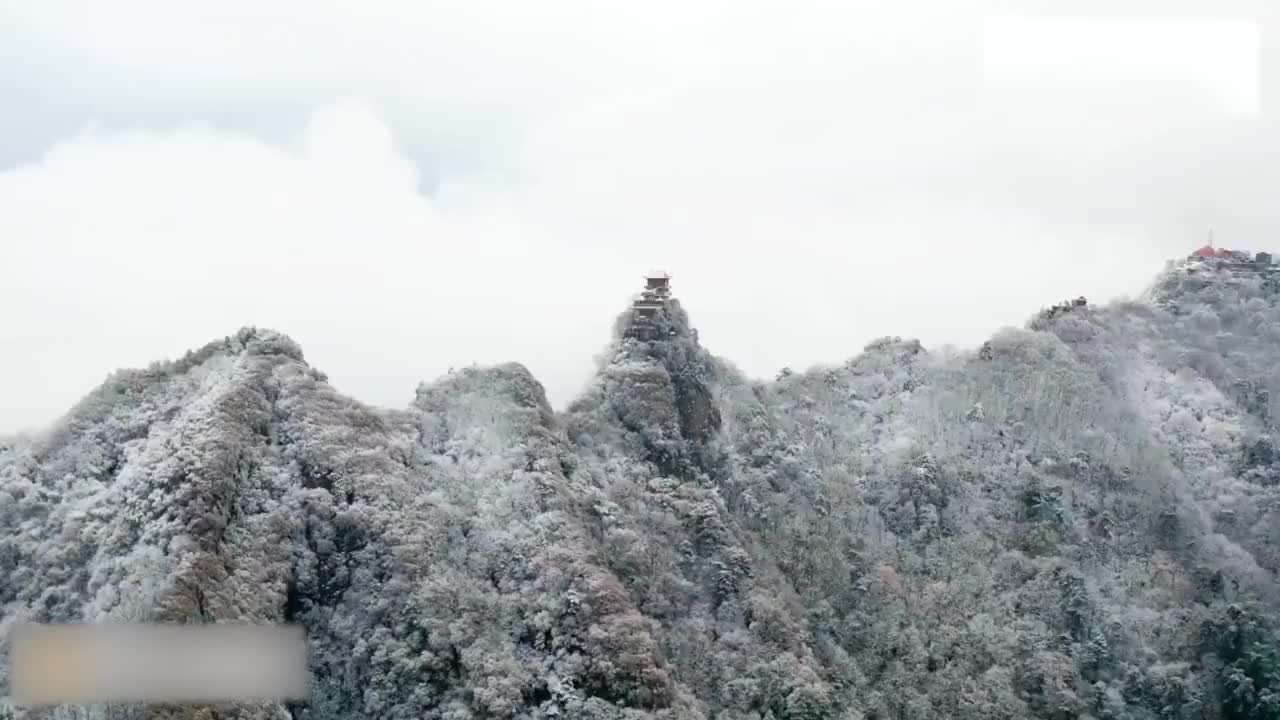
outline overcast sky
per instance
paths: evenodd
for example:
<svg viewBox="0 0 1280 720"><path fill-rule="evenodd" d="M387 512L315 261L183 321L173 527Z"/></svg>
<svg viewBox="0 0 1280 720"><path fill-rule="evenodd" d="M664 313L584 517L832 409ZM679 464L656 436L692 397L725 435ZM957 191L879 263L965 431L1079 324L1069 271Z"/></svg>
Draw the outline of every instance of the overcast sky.
<svg viewBox="0 0 1280 720"><path fill-rule="evenodd" d="M845 360L878 335L914 336L929 346L970 345L1054 302L1083 293L1094 301L1139 293L1167 259L1203 244L1211 225L1221 245L1275 250L1280 243L1277 23L1266 2L1160 2L1158 13L1141 4L913 0L898 3L777 0L602 2L598 0L349 2L0 0L0 433L49 423L117 368L145 366L253 324L287 332L339 389L375 405L405 407L416 385L456 366L516 360L531 368L560 407L578 393L645 270L666 268L705 345L755 376Z"/></svg>

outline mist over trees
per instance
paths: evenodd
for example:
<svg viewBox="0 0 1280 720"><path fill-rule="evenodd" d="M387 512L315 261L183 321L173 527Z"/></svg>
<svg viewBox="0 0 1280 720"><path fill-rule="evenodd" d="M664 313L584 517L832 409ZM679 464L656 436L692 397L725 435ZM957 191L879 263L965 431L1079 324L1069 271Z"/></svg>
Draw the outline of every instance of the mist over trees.
<svg viewBox="0 0 1280 720"><path fill-rule="evenodd" d="M313 695L306 703L197 707L9 708L0 704L0 718L625 718L793 720L1043 719L1280 719L1280 454L1275 437L1280 398L1280 289L1262 275L1171 271L1162 275L1140 300L1042 313L969 353L884 337L841 366L782 372L774 382L754 381L703 348L677 300L669 304L653 340L631 338L622 314L590 388L561 414L551 411L540 384L520 365L465 368L422 386L405 410L373 409L336 393L287 336L251 327L175 361L115 374L43 435L0 440L0 639L19 621L293 622L305 625L312 650Z"/></svg>

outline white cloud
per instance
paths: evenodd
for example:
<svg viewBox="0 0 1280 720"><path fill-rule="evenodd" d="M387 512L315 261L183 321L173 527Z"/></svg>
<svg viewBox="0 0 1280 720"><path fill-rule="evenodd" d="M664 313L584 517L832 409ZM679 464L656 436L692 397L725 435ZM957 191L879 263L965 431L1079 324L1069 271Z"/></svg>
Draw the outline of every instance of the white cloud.
<svg viewBox="0 0 1280 720"><path fill-rule="evenodd" d="M1166 256L1187 251L1210 225L1249 244L1280 224L1262 192L1276 173L1260 159L1276 141L1265 123L1234 120L1074 124L1071 118L988 103L981 95L983 14L975 3L920 3L892 11L845 3L663 3L615 7L567 0L535 4L469 2L261 5L240 0L197 7L147 0L109 4L53 0L0 9L0 76L21 79L14 91L47 98L87 131L57 140L39 159L0 170L0 306L13 311L0 338L0 430L48 421L116 367L144 365L253 323L289 332L341 389L378 404L403 406L416 383L468 362L526 362L562 404L579 388L641 271L666 264L707 345L756 374L846 358L877 334L919 335L927 344L972 343L1054 301L1083 292L1094 299L1138 291ZM24 112L6 137L32 137L41 116ZM278 114L285 101L304 115Z"/></svg>
<svg viewBox="0 0 1280 720"><path fill-rule="evenodd" d="M513 224L498 215L442 214L416 190L411 167L396 150L384 125L358 106L339 106L319 112L293 144L282 147L202 129L164 135L84 136L58 146L40 164L0 174L0 236L8 239L6 261L0 269L0 304L16 312L5 323L4 425L44 420L68 406L113 367L143 365L252 323L279 328L294 335L339 385L375 402L404 405L416 381L442 373L448 365L506 360L563 299L527 297L537 289L528 271L534 253L545 268L568 259L534 227ZM590 363L590 351L579 343L576 361L569 350L562 369L541 363L553 382L568 375L580 381ZM597 347L610 318L599 316L590 348ZM506 328L519 315L531 329ZM566 277L567 289L580 284Z"/></svg>

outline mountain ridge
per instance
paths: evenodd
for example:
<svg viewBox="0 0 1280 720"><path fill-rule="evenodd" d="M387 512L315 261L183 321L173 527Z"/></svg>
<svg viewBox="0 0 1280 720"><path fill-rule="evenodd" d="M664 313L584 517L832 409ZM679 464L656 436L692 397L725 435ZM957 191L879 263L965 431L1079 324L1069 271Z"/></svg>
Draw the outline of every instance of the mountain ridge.
<svg viewBox="0 0 1280 720"><path fill-rule="evenodd" d="M973 351L926 351L918 341L882 337L845 363L758 382L702 348L679 300L671 300L652 339L629 337L624 313L587 389L561 413L553 412L537 379L520 363L461 369L420 387L406 409L375 409L339 394L283 333L249 328L150 369L116 372L49 431L0 455L0 635L17 621L298 622L307 627L317 688L308 703L205 708L137 707L84 710L84 717L488 717L838 718L997 717L1272 717L1280 687L1274 640L1280 555L1280 458L1274 450L1280 295L1263 278L1217 273L1191 283L1171 268L1140 301L1046 311ZM54 717L45 711L16 709L18 717Z"/></svg>

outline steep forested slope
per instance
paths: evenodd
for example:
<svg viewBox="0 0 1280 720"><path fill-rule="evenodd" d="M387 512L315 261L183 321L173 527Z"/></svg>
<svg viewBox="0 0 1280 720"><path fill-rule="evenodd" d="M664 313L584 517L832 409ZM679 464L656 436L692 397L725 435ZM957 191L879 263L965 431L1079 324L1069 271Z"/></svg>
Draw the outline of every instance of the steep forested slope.
<svg viewBox="0 0 1280 720"><path fill-rule="evenodd" d="M1041 314L1024 329L1001 331L977 352L929 351L913 340L880 339L844 365L753 382L700 346L683 310L672 301L653 340L632 339L624 314L591 385L562 415L551 412L538 382L520 365L465 369L423 387L406 410L372 409L336 394L287 337L250 328L176 362L116 374L45 436L0 444L0 636L16 621L299 622L309 630L316 683L310 702L286 706L14 709L19 717L572 718L1111 718L1280 718L1276 575L1280 570L1280 456L1274 448L1280 377L1280 288L1258 274L1163 274L1141 301Z"/></svg>

